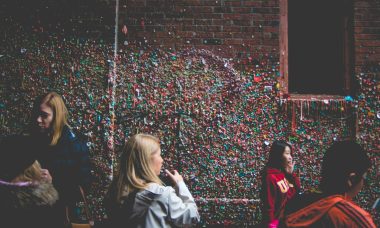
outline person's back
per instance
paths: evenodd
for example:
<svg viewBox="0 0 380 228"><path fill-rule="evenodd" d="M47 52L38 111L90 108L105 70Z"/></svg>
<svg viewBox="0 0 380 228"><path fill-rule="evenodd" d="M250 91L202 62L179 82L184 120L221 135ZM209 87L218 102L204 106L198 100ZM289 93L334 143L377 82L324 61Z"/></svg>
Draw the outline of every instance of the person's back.
<svg viewBox="0 0 380 228"><path fill-rule="evenodd" d="M281 224L284 227L376 227L369 213L358 206L352 200L362 188L367 171L370 166L370 161L363 149L357 143L350 141L344 141L342 142L337 142L327 150L322 165L322 171L321 192L308 193L299 196L290 201L287 205L285 211L285 217Z"/></svg>
<svg viewBox="0 0 380 228"><path fill-rule="evenodd" d="M173 188L169 186L162 186L155 183L150 184L146 190L132 193L127 196L122 198L118 207L111 210L109 215L113 223L114 227L122 227L127 224L131 227L179 227L185 224L192 224L197 222L198 215L196 210L192 207L190 207L184 211L183 202L194 202L194 200L183 182ZM179 193L178 196L182 201L171 196L176 195L175 191Z"/></svg>
<svg viewBox="0 0 380 228"><path fill-rule="evenodd" d="M284 227L313 227L317 228L330 227L374 227L370 214L365 211L353 202L344 198L342 195L336 195L326 196L321 193L306 193L297 197L287 204L285 213L287 218L285 223L281 225Z"/></svg>

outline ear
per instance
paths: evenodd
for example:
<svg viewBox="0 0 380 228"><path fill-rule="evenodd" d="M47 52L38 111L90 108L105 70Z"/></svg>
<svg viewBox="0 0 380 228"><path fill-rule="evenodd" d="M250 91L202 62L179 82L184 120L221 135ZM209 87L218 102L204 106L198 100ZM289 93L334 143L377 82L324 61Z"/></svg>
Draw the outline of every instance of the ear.
<svg viewBox="0 0 380 228"><path fill-rule="evenodd" d="M348 185L350 188L355 185L360 181L360 176L359 176L355 173L350 173L348 179L347 184L348 182Z"/></svg>

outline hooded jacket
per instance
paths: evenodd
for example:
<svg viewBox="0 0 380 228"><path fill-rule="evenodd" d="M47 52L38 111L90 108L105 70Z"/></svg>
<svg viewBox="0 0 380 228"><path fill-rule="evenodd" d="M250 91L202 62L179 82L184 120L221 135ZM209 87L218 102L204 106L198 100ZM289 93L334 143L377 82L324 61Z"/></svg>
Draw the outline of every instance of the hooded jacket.
<svg viewBox="0 0 380 228"><path fill-rule="evenodd" d="M187 225L190 226L195 223L199 222L200 218L194 199L183 181L177 183L175 189L169 186L162 186L152 182L145 190L129 194L127 197L122 198L120 205L114 208L109 208L108 213L112 227L135 227L139 228L146 227L182 227Z"/></svg>
<svg viewBox="0 0 380 228"><path fill-rule="evenodd" d="M59 212L56 209L55 204L58 199L58 194L51 183L42 182L38 183L23 182L19 183L11 183L0 180L0 227L10 227L14 228L35 227L43 228L60 227L58 221Z"/></svg>
<svg viewBox="0 0 380 228"><path fill-rule="evenodd" d="M297 176L293 172L293 178L295 183L293 184L286 179L285 173L278 169L269 167L266 169L265 178L263 184L262 196L263 208L264 219L264 223L268 223L269 227L277 227L280 218L283 210L286 204L291 198L295 196L298 191L300 187L300 182Z"/></svg>
<svg viewBox="0 0 380 228"><path fill-rule="evenodd" d="M286 216L284 220L285 227L349 227L374 228L376 227L369 213L364 210L355 204L351 201L346 200L342 195L333 195L318 200ZM303 202L307 201L306 198Z"/></svg>

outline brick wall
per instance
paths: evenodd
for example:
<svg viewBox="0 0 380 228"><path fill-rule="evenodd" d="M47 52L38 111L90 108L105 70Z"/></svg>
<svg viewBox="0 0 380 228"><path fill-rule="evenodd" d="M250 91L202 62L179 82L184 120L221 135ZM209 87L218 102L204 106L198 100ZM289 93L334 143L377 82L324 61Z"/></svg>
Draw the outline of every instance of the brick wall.
<svg viewBox="0 0 380 228"><path fill-rule="evenodd" d="M126 102L117 105L122 111L134 113L129 99L137 98L132 88L142 82L147 90L158 85L175 85L180 74L169 74L182 70L188 77L197 82L196 87L203 95L203 86L212 84L212 75L217 75L227 82L232 70L223 68L223 58L231 58L242 82L235 88L242 88L240 100L234 100L223 107L213 108L220 94L214 97L208 108L196 99L191 100L202 113L213 140L205 141L190 135L193 130L203 132L206 128L187 122L182 133L194 140L186 155L190 162L183 166L185 176L193 172L192 165L196 166L195 170L201 170L198 181L189 180L191 190L199 197L212 196L209 200L202 199L198 201L204 224L235 224L239 226L256 224L259 220L260 212L257 206L258 174L267 150L265 143L276 137L286 139L294 143L299 158L310 158L305 167L299 167L304 188L315 187L319 169L318 161L324 149L335 137L339 138L348 134L346 123L338 118L322 122L317 119L310 123L298 121L294 127L294 132L290 132L291 118L284 109L292 107L279 105L275 86L279 69L279 1L209 0L120 0L119 31L119 49L125 50L120 55L119 65L120 83L136 78L136 80L119 87L118 93ZM54 89L65 95L72 115L71 123L75 127L92 135L92 153L97 181L91 196L97 220L105 219L101 199L108 183L110 157L107 153L107 130L103 127L109 119L107 93L107 80L113 53L115 0L48 1L5 0L1 3L0 11L2 16L0 44L5 53L0 59L1 72L3 76L0 119L3 123L0 129L3 135L18 132L26 126L28 104L39 91ZM379 95L380 4L378 0L355 1L355 75L361 86L358 97L354 97L358 102L358 117L357 138L370 152L374 162L380 164L379 154L380 122L376 115L380 112ZM166 130L168 135L162 135L165 149L174 156L172 162L181 161L175 149L169 147L176 137L171 120L162 118L164 123L150 119L146 121L119 118L117 125L117 145L121 145L124 134L128 136L131 126L149 129L160 134ZM379 179L378 165L369 177L374 185L364 191L360 202L368 208L376 195ZM178 93L168 90L169 98L157 98L157 104L147 111L159 109L165 113L173 100L179 99ZM234 154L248 157L242 167L219 165L218 157L223 156L228 163ZM188 63L190 58L198 72L204 72L202 60L209 62L207 80L200 79L194 72L180 66ZM206 173L210 173L209 166L218 169L219 180L208 186ZM153 71L158 83L152 85L143 81ZM224 132L212 123L216 118L222 126L230 126ZM213 156L211 162L202 156L202 149ZM236 183L249 184L250 188L232 188ZM224 144L235 149L227 152L217 147ZM172 58L166 57L167 48L173 54ZM298 108L294 118L300 120L300 113ZM196 51L188 53L182 52L193 47ZM10 105L14 101L25 109ZM234 179L236 169L242 177ZM379 215L373 212L379 226ZM230 110L233 121L227 119ZM217 118L221 109L223 118ZM253 139L244 138L251 133ZM128 31L122 32L124 24ZM154 48L160 51L150 53ZM230 198L224 201L226 193ZM145 106L137 106L141 111ZM203 48L211 52L202 52ZM206 121L211 115L212 121ZM26 54L20 53L25 48ZM229 84L224 90L229 91ZM164 69L161 73L157 68Z"/></svg>
<svg viewBox="0 0 380 228"><path fill-rule="evenodd" d="M279 10L278 1L232 1L218 0L212 1L204 0L156 1L137 0L135 1L129 1L124 5L120 5L120 24L128 26L128 33L125 39L132 41L142 42L146 41L147 44L179 50L183 48L201 48L211 50L215 53L227 57L234 57L241 52L250 52L254 50L259 46L264 48L265 52L272 52L274 48L278 48L279 20Z"/></svg>
<svg viewBox="0 0 380 228"><path fill-rule="evenodd" d="M375 66L379 66L380 54L380 3L377 1L372 1L355 1L355 34L356 66L361 67L369 64Z"/></svg>

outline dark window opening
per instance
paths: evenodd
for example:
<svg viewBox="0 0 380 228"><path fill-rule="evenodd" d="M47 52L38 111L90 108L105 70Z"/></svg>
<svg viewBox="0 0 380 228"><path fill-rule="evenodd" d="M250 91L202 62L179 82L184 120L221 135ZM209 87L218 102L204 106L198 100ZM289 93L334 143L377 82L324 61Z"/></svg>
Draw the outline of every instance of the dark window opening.
<svg viewBox="0 0 380 228"><path fill-rule="evenodd" d="M350 0L336 0L332 1L324 0L317 1L311 0L282 0L281 7L287 7L282 12L286 15L281 17L282 31L281 36L287 36L281 44L281 50L288 51L281 60L288 65L281 69L288 72L281 72L285 77L286 82L283 85L288 87L282 90L286 93L296 94L335 95L348 95L352 94L353 61L353 27L352 23L353 13L353 2Z"/></svg>

